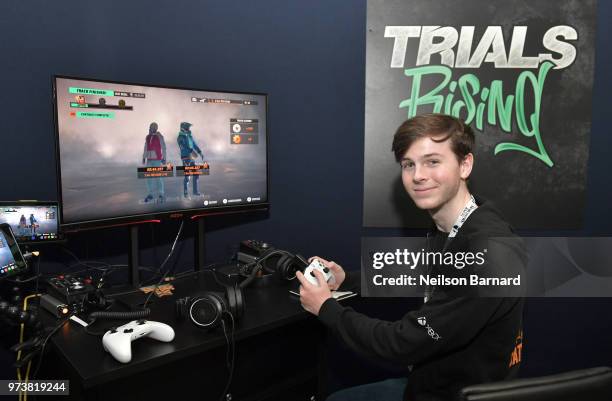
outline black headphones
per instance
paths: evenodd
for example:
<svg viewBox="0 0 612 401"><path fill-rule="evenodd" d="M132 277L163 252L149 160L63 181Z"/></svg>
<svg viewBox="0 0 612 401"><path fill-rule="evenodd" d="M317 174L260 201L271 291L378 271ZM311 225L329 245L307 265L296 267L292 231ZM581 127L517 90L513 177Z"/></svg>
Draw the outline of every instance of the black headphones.
<svg viewBox="0 0 612 401"><path fill-rule="evenodd" d="M222 322L225 313L230 313L234 321L239 321L244 312L244 302L241 289L237 285L225 287L225 293L210 291L205 291L192 296L178 299L175 303L175 309L176 315L179 320L183 320L188 317L197 326L202 328L211 329L218 327Z"/></svg>
<svg viewBox="0 0 612 401"><path fill-rule="evenodd" d="M309 264L303 256L279 249L272 248L264 253L255 261L243 267L242 274L247 278L240 283L240 288L244 288L251 284L256 277L258 272L262 270L274 276L279 281L289 281L295 279L297 270L302 270Z"/></svg>
<svg viewBox="0 0 612 401"><path fill-rule="evenodd" d="M271 257L262 264L263 267L266 272L275 274L278 279L287 281L295 279L297 270L303 270L308 264L306 260L303 256L285 251L281 251L280 257Z"/></svg>

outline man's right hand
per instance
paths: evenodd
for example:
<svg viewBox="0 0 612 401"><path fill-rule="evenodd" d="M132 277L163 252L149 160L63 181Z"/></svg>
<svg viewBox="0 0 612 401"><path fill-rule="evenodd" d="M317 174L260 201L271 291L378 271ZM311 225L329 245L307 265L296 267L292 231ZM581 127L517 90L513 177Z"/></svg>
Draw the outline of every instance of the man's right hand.
<svg viewBox="0 0 612 401"><path fill-rule="evenodd" d="M332 261L328 261L318 256L313 256L308 259L308 263L312 263L313 260L316 259L323 263L324 266L330 269L330 271L334 274L335 278L335 284L328 284L330 289L336 291L344 281L346 277L346 273L340 265Z"/></svg>

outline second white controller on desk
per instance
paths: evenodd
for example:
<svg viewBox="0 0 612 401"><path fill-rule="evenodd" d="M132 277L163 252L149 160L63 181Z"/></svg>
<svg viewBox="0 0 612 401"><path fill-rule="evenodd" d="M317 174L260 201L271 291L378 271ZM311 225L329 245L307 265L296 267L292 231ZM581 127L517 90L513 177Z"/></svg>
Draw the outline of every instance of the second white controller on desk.
<svg viewBox="0 0 612 401"><path fill-rule="evenodd" d="M109 352L118 362L126 363L130 362L132 357L131 346L131 342L142 337L147 337L164 342L169 342L173 340L175 335L174 330L169 325L159 322L142 320L135 320L124 325L108 331L104 334L102 343L105 350Z"/></svg>
<svg viewBox="0 0 612 401"><path fill-rule="evenodd" d="M336 283L335 277L329 268L325 267L321 261L315 258L310 264L304 271L304 275L309 282L314 285L319 285L318 280L313 270L319 270L324 276L327 283L332 285Z"/></svg>

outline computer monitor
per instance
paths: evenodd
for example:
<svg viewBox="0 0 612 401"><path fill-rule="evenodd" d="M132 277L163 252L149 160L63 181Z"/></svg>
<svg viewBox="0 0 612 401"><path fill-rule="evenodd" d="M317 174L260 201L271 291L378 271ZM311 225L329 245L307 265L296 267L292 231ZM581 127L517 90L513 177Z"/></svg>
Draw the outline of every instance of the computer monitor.
<svg viewBox="0 0 612 401"><path fill-rule="evenodd" d="M18 243L22 244L52 242L57 241L62 238L59 229L59 213L58 202L48 201L4 201L0 203L0 223L6 223L10 225Z"/></svg>
<svg viewBox="0 0 612 401"><path fill-rule="evenodd" d="M260 209L268 206L267 125L267 98L266 94L214 91L116 82L61 76L54 76L54 88L59 188L61 204L61 225L67 229L135 222L163 217L225 212L247 209Z"/></svg>
<svg viewBox="0 0 612 401"><path fill-rule="evenodd" d="M15 276L27 270L27 265L13 234L10 224L2 223L0 226L0 278Z"/></svg>

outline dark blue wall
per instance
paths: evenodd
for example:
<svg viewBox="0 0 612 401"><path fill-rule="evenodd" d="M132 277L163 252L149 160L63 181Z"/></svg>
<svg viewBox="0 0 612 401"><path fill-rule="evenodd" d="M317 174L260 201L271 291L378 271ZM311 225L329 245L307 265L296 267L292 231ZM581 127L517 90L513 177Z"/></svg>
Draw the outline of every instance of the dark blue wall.
<svg viewBox="0 0 612 401"><path fill-rule="evenodd" d="M3 92L0 98L2 145L0 199L57 199L51 99L51 75L55 73L144 83L269 93L271 200L273 205L268 218L213 218L208 223L207 249L210 260L222 260L240 239L263 238L281 247L327 256L354 270L359 266L362 208L366 1L362 0L313 1L101 1L1 1L0 6L0 74ZM531 300L528 305L525 373L533 375L585 366L612 364L610 301L603 299L580 300ZM601 0L599 10L588 198L584 233L612 234L612 224L609 150L612 146L608 117L612 102L607 96L611 83L610 25L612 14L612 2ZM83 258L102 259L114 264L125 261L126 234L120 230L107 230L71 236L67 246ZM144 260L150 265L163 258L178 226L172 222L144 231ZM48 271L61 268L70 259L53 248L42 267ZM179 269L189 267L193 262L191 242L186 239L175 262Z"/></svg>

